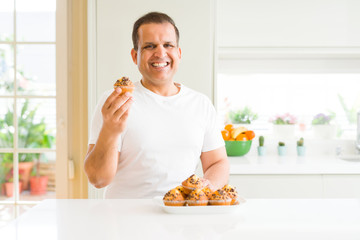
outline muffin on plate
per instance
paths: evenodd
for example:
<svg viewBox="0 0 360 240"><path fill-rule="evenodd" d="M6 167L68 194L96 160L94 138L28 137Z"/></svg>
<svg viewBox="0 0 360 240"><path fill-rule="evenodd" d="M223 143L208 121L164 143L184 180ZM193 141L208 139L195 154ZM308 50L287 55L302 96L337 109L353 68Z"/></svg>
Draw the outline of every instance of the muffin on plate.
<svg viewBox="0 0 360 240"><path fill-rule="evenodd" d="M122 77L116 81L114 85L114 89L118 87L119 87L123 90L122 91L120 95L124 94L126 92L130 92L132 93L135 87L131 80L127 77Z"/></svg>
<svg viewBox="0 0 360 240"><path fill-rule="evenodd" d="M180 191L184 198L184 200L187 196L187 193L186 195L185 190L183 186L180 185L175 188Z"/></svg>
<svg viewBox="0 0 360 240"><path fill-rule="evenodd" d="M199 177L194 174L182 182L182 185L185 191L185 194L189 194L192 191L196 189L202 189L204 187L203 180Z"/></svg>
<svg viewBox="0 0 360 240"><path fill-rule="evenodd" d="M230 205L232 200L232 199L226 191L222 189L219 189L212 193L209 199L209 205Z"/></svg>
<svg viewBox="0 0 360 240"><path fill-rule="evenodd" d="M163 200L163 201L166 206L184 206L186 202L181 192L176 188L170 190L164 195Z"/></svg>
<svg viewBox="0 0 360 240"><path fill-rule="evenodd" d="M206 206L208 203L208 199L205 194L201 189L195 189L187 196L186 200L186 204L189 206Z"/></svg>
<svg viewBox="0 0 360 240"><path fill-rule="evenodd" d="M231 200L231 205L234 205L239 204L238 197L238 191L237 193L236 188L228 184L226 185L222 188L222 189L227 192L230 197L231 197L232 201Z"/></svg>
<svg viewBox="0 0 360 240"><path fill-rule="evenodd" d="M202 190L209 199L210 197L213 192L209 187L204 187Z"/></svg>

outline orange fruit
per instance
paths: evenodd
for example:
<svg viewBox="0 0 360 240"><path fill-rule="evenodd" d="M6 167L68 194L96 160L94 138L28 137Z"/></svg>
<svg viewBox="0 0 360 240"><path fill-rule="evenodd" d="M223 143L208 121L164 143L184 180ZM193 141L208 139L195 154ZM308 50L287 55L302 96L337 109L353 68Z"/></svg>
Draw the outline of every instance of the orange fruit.
<svg viewBox="0 0 360 240"><path fill-rule="evenodd" d="M228 130L225 129L221 131L222 136L225 141L229 140L230 138L230 134Z"/></svg>
<svg viewBox="0 0 360 240"><path fill-rule="evenodd" d="M226 130L229 132L232 132L230 131L234 128L232 124L226 124L224 128Z"/></svg>
<svg viewBox="0 0 360 240"><path fill-rule="evenodd" d="M241 133L236 137L236 141L247 141L248 139L245 133Z"/></svg>
<svg viewBox="0 0 360 240"><path fill-rule="evenodd" d="M254 131L248 130L250 131L246 131L245 134L248 140L252 140L255 136L255 135Z"/></svg>

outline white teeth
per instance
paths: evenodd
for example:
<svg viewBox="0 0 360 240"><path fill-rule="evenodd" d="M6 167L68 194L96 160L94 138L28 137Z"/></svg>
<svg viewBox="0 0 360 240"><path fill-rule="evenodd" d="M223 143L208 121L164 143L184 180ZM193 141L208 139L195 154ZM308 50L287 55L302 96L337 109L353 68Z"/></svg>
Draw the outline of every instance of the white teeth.
<svg viewBox="0 0 360 240"><path fill-rule="evenodd" d="M152 63L152 66L157 67L164 67L168 65L166 62L164 63Z"/></svg>

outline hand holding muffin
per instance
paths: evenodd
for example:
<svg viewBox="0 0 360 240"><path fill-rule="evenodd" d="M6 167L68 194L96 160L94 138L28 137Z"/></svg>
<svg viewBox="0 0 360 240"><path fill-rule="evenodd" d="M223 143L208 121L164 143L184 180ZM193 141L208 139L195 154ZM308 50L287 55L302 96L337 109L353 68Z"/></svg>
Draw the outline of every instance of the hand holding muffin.
<svg viewBox="0 0 360 240"><path fill-rule="evenodd" d="M133 86L132 82L127 78L122 77L121 80L117 80L115 84L116 85L115 89L112 94L109 95L102 107L103 127L102 127L100 136L106 139L115 138L124 131L126 125L126 121L128 116L129 110L133 102L131 92L131 86ZM128 87L130 88L123 88Z"/></svg>

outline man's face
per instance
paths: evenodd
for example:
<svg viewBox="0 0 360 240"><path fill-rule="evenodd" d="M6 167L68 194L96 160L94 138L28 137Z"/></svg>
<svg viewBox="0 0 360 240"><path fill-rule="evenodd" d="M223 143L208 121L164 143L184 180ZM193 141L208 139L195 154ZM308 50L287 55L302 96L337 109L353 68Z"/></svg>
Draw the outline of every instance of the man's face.
<svg viewBox="0 0 360 240"><path fill-rule="evenodd" d="M181 50L178 46L174 27L169 23L156 24L156 23L142 24L138 30L139 41L138 42L138 50L136 51L132 49L131 53L134 63L138 65L138 68L143 77L143 80L154 85L160 85L173 80L173 77L177 70L181 57Z"/></svg>

